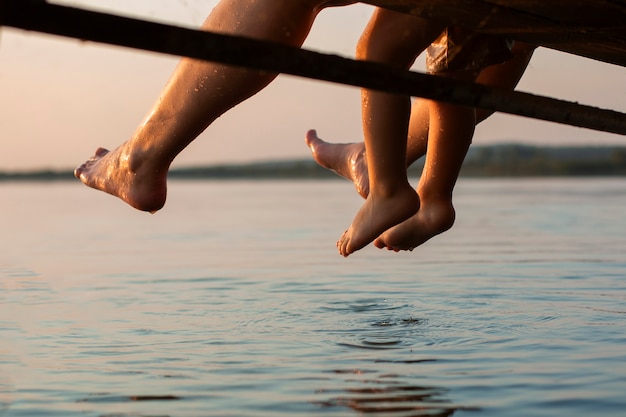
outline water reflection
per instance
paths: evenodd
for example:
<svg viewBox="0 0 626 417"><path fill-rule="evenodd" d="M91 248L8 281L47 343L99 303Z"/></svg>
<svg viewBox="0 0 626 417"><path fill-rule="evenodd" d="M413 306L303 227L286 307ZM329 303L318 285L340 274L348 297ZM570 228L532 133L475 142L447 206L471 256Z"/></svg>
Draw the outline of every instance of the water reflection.
<svg viewBox="0 0 626 417"><path fill-rule="evenodd" d="M319 394L331 395L329 399L315 402L323 408L346 407L362 414L379 414L387 416L420 417L452 416L458 410L475 411L479 409L456 405L446 398L447 391L445 388L430 386L420 386L407 383L406 379L400 375L381 374L373 375L373 371L364 371L358 370L337 370L331 371L337 374L349 374L353 377L344 379L342 386L347 384L347 388L328 389L318 391ZM364 379L358 378L366 374Z"/></svg>
<svg viewBox="0 0 626 417"><path fill-rule="evenodd" d="M148 401L175 401L183 399L177 396L171 395L140 395L122 396L103 393L93 394L85 398L78 401L78 402L99 403L104 403L109 402L116 403Z"/></svg>
<svg viewBox="0 0 626 417"><path fill-rule="evenodd" d="M448 389L419 383L422 374L417 367L424 363L437 361L433 357L406 359L406 355L399 353L417 345L430 342L426 335L431 324L426 318L417 317L417 313L424 313L414 306L401 300L392 300L380 298L345 300L327 303L321 310L333 313L335 328L323 330L337 346L349 348L352 357L359 352L367 357L366 361L369 365L353 369L338 368L327 372L340 379L328 382L331 387L320 390L316 393L326 396L315 403L324 408L347 408L362 414L374 414L388 416L417 417L436 416L452 416L456 411L472 409L454 403L447 397ZM381 357L376 352L392 357ZM343 320L338 322L337 318L342 316Z"/></svg>
<svg viewBox="0 0 626 417"><path fill-rule="evenodd" d="M4 414L8 409L10 405L13 401L14 389L11 383L2 376L0 376L0 416ZM2 362L2 356L0 353L0 362Z"/></svg>

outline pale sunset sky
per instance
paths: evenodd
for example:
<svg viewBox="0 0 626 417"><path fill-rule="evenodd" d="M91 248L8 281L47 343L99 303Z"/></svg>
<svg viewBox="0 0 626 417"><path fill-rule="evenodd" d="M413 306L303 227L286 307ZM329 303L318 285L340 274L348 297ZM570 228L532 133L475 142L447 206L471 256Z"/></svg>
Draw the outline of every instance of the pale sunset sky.
<svg viewBox="0 0 626 417"><path fill-rule="evenodd" d="M83 162L99 145L111 149L129 137L144 118L177 63L179 58L20 31L9 28L0 28L0 136L2 143L0 170L69 169ZM287 76L281 77L261 93L222 117L192 144L176 161L175 166L183 166L309 157L303 138L308 128L316 128L321 137L331 141L355 141L361 139L359 89ZM626 112L626 69L544 49L538 49L518 89L524 91ZM626 144L626 137L506 115L496 115L478 127L474 144L506 142L555 145L575 144L580 145ZM56 2L193 27L200 25L218 0L69 0ZM326 9L318 18L304 47L353 58L355 44L372 11L371 6L355 5L349 7ZM422 64L418 63L415 68L421 70Z"/></svg>

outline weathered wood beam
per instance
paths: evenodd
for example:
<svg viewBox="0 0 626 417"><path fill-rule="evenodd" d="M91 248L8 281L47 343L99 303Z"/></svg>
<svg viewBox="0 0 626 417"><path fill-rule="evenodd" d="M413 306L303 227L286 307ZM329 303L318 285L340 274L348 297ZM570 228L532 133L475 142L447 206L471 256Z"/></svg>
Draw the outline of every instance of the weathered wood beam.
<svg viewBox="0 0 626 417"><path fill-rule="evenodd" d="M91 41L246 67L276 73L282 73L366 88L414 96L462 105L487 109L591 129L626 135L626 114L551 98L494 88L432 76L415 72L397 70L384 66L257 40L212 33L69 7L49 4L41 0L0 0L0 25Z"/></svg>
<svg viewBox="0 0 626 417"><path fill-rule="evenodd" d="M474 31L496 35L543 46L549 48L626 67L626 0L436 0L361 0L362 2L438 21L445 24L454 24Z"/></svg>

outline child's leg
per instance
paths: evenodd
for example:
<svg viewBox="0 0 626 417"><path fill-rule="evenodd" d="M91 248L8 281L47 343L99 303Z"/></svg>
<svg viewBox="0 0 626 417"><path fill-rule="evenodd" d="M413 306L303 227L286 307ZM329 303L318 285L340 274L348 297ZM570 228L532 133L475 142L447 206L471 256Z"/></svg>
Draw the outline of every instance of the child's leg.
<svg viewBox="0 0 626 417"><path fill-rule="evenodd" d="M455 219L455 212L452 201L452 193L465 156L471 143L475 124L490 116L493 112L482 110L477 112L469 108L430 101L429 135L425 166L418 186L421 208L412 218L382 234L374 243L379 248L386 247L392 250L410 250L452 227ZM535 47L525 44L517 44L513 51L513 58L505 63L488 67L481 71L475 82L503 88L514 88L527 66ZM473 79L470 73L459 73L447 75L467 80ZM409 151L408 158L412 158Z"/></svg>
<svg viewBox="0 0 626 417"><path fill-rule="evenodd" d="M487 86L513 90L517 85L528 65L534 51L535 46L516 41L512 49L512 58L502 63L484 68L477 76L474 82ZM412 109L407 148L407 167L425 155L428 141L429 123L429 104L427 100L421 99L416 99ZM476 125L493 115L494 110L476 109ZM465 73L461 78L469 78Z"/></svg>
<svg viewBox="0 0 626 417"><path fill-rule="evenodd" d="M315 160L322 166L332 170L353 182L358 192L362 197L366 198L369 192L369 183L364 143L328 143L317 137L316 131L308 131L306 137L306 142L310 149ZM503 88L514 89L526 68L534 50L534 46L516 42L513 48L513 58L505 63L488 67L481 72L476 81L481 84ZM407 167L426 154L429 126L429 105L427 100L417 98L413 103L410 120L407 148ZM476 113L477 124L489 117L494 112L477 108Z"/></svg>
<svg viewBox="0 0 626 417"><path fill-rule="evenodd" d="M172 161L178 154L219 116L231 108L255 94L266 86L275 78L276 74L183 58L146 119L128 141L112 152L100 148L91 159L76 169L75 174L87 185L118 197L137 209L155 212L163 206L166 196L166 175ZM300 46L307 35L315 17L322 7L349 2L345 0L290 0L286 1L266 0L221 0L201 27L205 30L251 37Z"/></svg>
<svg viewBox="0 0 626 417"><path fill-rule="evenodd" d="M367 90L363 90L362 95L363 124L369 174L370 191L365 203L355 217L350 227L344 234L337 244L340 253L345 256L365 246L390 227L403 221L415 213L419 207L418 197L408 182L406 174L406 143L410 110L410 97ZM419 54L437 35L441 30L440 26L436 28L421 19L381 9L378 9L373 16L359 44L357 55L359 59L385 63L401 68L408 68Z"/></svg>
<svg viewBox="0 0 626 417"><path fill-rule="evenodd" d="M406 159L406 140L409 111L408 97L372 92L364 92L364 107L379 114L372 119L365 119L365 142L367 150L367 160L369 171L370 192L364 204L355 217L350 227L336 244L341 255L346 256L370 243L385 230L405 220L414 214L419 207L418 197L407 180L405 163Z"/></svg>
<svg viewBox="0 0 626 417"><path fill-rule="evenodd" d="M432 101L430 105L430 125L428 147L424 169L418 187L418 192L420 199L420 209L415 215L406 221L386 231L373 243L380 248L386 247L391 250L411 250L433 237L449 229L454 223L455 213L452 201L452 194L462 164L472 139L476 119L474 109Z"/></svg>

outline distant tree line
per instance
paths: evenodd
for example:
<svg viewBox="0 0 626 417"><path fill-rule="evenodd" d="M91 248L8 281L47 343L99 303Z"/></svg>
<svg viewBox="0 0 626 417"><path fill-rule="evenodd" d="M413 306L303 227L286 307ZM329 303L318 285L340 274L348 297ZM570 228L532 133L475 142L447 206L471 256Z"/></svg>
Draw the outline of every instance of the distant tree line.
<svg viewBox="0 0 626 417"><path fill-rule="evenodd" d="M508 177L531 176L626 176L626 147L540 147L512 144L510 145L476 146L471 148L461 172L462 177ZM311 159L299 160L275 161L228 165L218 165L173 169L170 173L170 178L175 179L327 179L338 178L336 174L319 166ZM62 181L74 179L71 171L40 170L27 172L0 172L0 181ZM419 160L408 172L413 176L419 176L424 162Z"/></svg>
<svg viewBox="0 0 626 417"><path fill-rule="evenodd" d="M517 145L500 145L502 146L477 147L468 156L462 170L462 175L469 176L621 176L626 175L626 147L537 147Z"/></svg>

